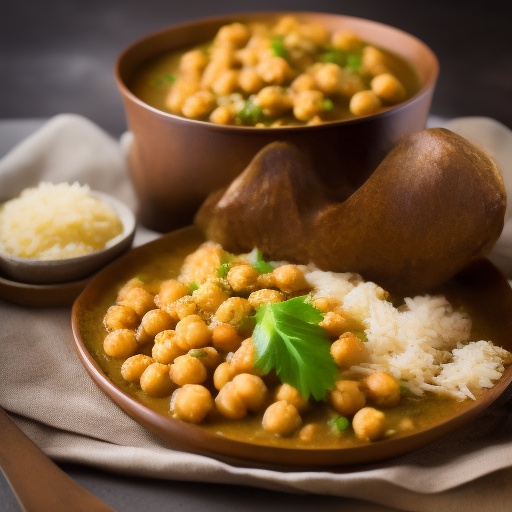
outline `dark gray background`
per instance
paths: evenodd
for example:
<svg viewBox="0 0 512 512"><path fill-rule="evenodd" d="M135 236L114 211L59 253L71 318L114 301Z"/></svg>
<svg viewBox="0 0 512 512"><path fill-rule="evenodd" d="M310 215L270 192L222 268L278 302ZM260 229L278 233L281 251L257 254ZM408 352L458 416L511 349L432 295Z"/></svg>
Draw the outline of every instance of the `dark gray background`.
<svg viewBox="0 0 512 512"><path fill-rule="evenodd" d="M435 0L424 2L409 0L321 0L311 1L261 0L257 2L170 0L38 0L26 1L0 0L0 120L12 118L45 118L64 112L74 112L86 116L114 135L119 136L126 128L121 101L116 89L112 71L117 55L134 40L160 28L196 17L222 13L261 10L310 10L339 13L368 18L392 25L415 35L427 43L438 55L441 71L432 107L432 114L449 117L480 115L492 117L512 128L512 39L509 16L505 14L506 1L457 2ZM296 512L316 509L374 512L390 509L332 497L299 496L242 487L138 479L112 475L88 468L67 465L63 468L81 483L121 512L176 510L275 510ZM7 512L20 510L0 473L0 511ZM426 510L419 500L417 510Z"/></svg>
<svg viewBox="0 0 512 512"><path fill-rule="evenodd" d="M379 0L267 0L240 2L229 0L204 1L192 0L37 0L27 1L0 0L0 118L47 117L66 111L85 115L113 134L118 135L126 128L121 101L114 82L112 69L117 55L130 43L154 30L199 16L243 11L287 9L333 12L369 18L398 27L415 35L427 43L437 53L441 66L441 72L432 107L433 114L447 117L481 115L492 117L512 128L512 39L509 16L505 14L506 1L489 0L478 2L449 1Z"/></svg>

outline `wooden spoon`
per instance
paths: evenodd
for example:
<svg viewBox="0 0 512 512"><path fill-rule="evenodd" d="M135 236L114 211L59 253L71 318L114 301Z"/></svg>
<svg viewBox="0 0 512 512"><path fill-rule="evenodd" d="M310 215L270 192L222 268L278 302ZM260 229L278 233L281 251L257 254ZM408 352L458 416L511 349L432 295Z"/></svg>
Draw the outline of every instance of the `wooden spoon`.
<svg viewBox="0 0 512 512"><path fill-rule="evenodd" d="M21 507L24 512L114 512L116 511L78 484L52 462L10 419L2 408L0 409L0 466Z"/></svg>

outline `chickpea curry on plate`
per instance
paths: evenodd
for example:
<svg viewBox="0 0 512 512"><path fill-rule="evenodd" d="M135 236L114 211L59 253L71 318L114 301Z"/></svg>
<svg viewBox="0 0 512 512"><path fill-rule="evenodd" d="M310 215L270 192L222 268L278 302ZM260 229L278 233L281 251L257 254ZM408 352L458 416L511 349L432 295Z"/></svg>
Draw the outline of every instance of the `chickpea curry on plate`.
<svg viewBox="0 0 512 512"><path fill-rule="evenodd" d="M207 121L223 125L267 127L314 125L375 114L411 98L419 89L419 81L413 68L400 57L367 42L351 31L341 30L331 33L320 23L303 23L293 16L284 16L272 22L232 23L221 27L212 41L187 50L162 55L145 64L135 75L130 88L136 96L157 109L190 119Z"/></svg>
<svg viewBox="0 0 512 512"><path fill-rule="evenodd" d="M500 379L512 355L498 346L505 334L497 327L483 320L470 302L460 301L448 285L447 294L406 298L392 297L375 283L365 281L357 274L324 272L312 266L269 261L256 249L249 254L233 255L210 241L199 246L193 241L183 243L177 254L157 253L135 269L140 272L130 279L120 278L80 320L87 335L87 348L111 381L130 396L163 416L200 427L213 435L254 444L287 448L340 448L360 446L418 431L467 407Z"/></svg>

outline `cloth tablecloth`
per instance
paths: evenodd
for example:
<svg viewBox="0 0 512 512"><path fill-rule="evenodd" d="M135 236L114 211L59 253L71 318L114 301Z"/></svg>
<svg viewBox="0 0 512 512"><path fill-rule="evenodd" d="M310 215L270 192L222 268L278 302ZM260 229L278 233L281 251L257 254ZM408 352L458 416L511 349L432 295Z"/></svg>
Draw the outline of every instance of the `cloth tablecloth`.
<svg viewBox="0 0 512 512"><path fill-rule="evenodd" d="M455 434L420 450L391 460L369 465L311 471L235 466L204 456L182 451L163 441L127 416L95 387L73 350L69 308L45 309L27 308L0 300L0 404L45 453L55 460L85 464L119 473L166 479L242 484L289 492L305 492L352 497L414 511L432 510L455 511L487 510L500 511L511 510L512 488L507 483L512 475L512 391L506 393L475 421ZM136 201L128 177L124 155L132 137L128 133L118 142L86 119L72 115L61 115L54 118L0 160L0 201L16 195L24 188L42 181L88 183L91 188L111 193L135 209ZM450 121L447 126L487 148L501 165L507 190L512 191L512 131L487 118L463 118ZM510 278L512 274L512 235L511 208L508 208L505 231L492 254L492 258ZM139 227L136 245L159 235Z"/></svg>

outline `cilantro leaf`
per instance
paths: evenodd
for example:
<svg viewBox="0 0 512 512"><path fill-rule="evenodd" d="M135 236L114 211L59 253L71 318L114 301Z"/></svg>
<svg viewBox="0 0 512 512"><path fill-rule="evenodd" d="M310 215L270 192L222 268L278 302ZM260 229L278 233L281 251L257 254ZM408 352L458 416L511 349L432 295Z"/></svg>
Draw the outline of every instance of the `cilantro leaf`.
<svg viewBox="0 0 512 512"><path fill-rule="evenodd" d="M362 58L358 55L352 54L347 57L347 66L350 70L355 72L358 70L362 63Z"/></svg>
<svg viewBox="0 0 512 512"><path fill-rule="evenodd" d="M253 333L253 340L257 354L255 367L267 374L273 367L281 381L295 387L304 398L308 399L311 394L318 401L324 398L328 389L333 388L338 374L338 368L330 353L330 345L325 332L318 324L322 321L323 315L319 310L304 302L304 297L297 297L281 303L268 303L261 306L256 313L256 326Z"/></svg>
<svg viewBox="0 0 512 512"><path fill-rule="evenodd" d="M261 274L264 274L273 272L274 268L267 262L263 259L263 255L259 249L255 248L255 254L256 260L254 264L251 266Z"/></svg>
<svg viewBox="0 0 512 512"><path fill-rule="evenodd" d="M198 289L199 287L199 285L194 281L193 281L189 283L189 287L192 292Z"/></svg>
<svg viewBox="0 0 512 512"><path fill-rule="evenodd" d="M323 53L320 57L320 61L326 63L332 63L336 64L341 67L345 66L347 59L346 54L342 50L335 48L330 48L327 52Z"/></svg>
<svg viewBox="0 0 512 512"><path fill-rule="evenodd" d="M284 38L281 36L277 36L272 39L272 41L270 47L274 56L276 57L280 57L286 59L287 59L288 55L288 52L285 46L284 42Z"/></svg>
<svg viewBox="0 0 512 512"><path fill-rule="evenodd" d="M246 100L242 109L238 112L237 117L240 122L245 125L249 125L253 126L260 122L262 122L264 118L263 110L260 106L256 105L250 100Z"/></svg>
<svg viewBox="0 0 512 512"><path fill-rule="evenodd" d="M325 98L323 102L323 110L325 111L329 111L333 110L334 107L334 103L329 98Z"/></svg>
<svg viewBox="0 0 512 512"><path fill-rule="evenodd" d="M221 263L217 270L217 277L222 278L226 278L228 273L232 266L232 263Z"/></svg>

